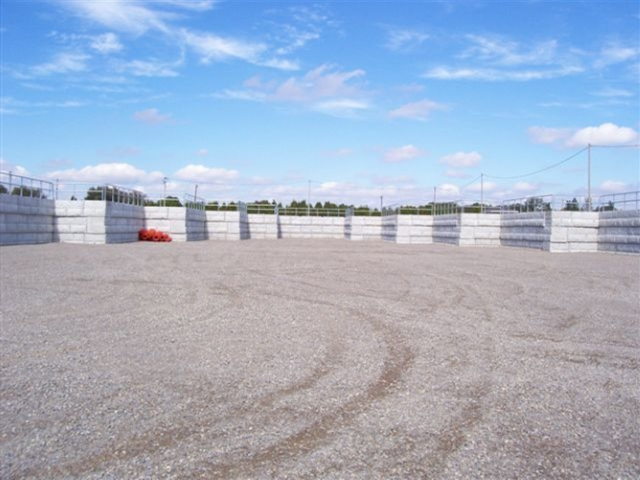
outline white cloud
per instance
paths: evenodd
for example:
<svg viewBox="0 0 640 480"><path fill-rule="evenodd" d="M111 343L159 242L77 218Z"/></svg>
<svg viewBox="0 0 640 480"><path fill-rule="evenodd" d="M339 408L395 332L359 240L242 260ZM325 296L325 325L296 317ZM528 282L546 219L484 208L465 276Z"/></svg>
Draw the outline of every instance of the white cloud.
<svg viewBox="0 0 640 480"><path fill-rule="evenodd" d="M95 50L102 54L108 54L120 51L124 48L120 42L116 34L110 32L104 34L93 37L91 42L90 47Z"/></svg>
<svg viewBox="0 0 640 480"><path fill-rule="evenodd" d="M339 149L328 151L326 151L322 153L324 156L329 157L337 158L346 157L350 156L354 154L354 150L351 148L337 148Z"/></svg>
<svg viewBox="0 0 640 480"><path fill-rule="evenodd" d="M423 156L427 153L410 144L404 146L395 148L391 148L385 151L383 158L384 161L390 163L395 163L402 162L415 159Z"/></svg>
<svg viewBox="0 0 640 480"><path fill-rule="evenodd" d="M14 164L8 161L3 158L0 158L0 171L9 172L13 174L25 176L30 175L27 169L19 165Z"/></svg>
<svg viewBox="0 0 640 480"><path fill-rule="evenodd" d="M196 156L205 157L209 155L209 151L203 147L196 152Z"/></svg>
<svg viewBox="0 0 640 480"><path fill-rule="evenodd" d="M457 170L451 170L453 169L445 171L444 175L450 178L455 178L462 179L469 178L472 176L471 175L463 171Z"/></svg>
<svg viewBox="0 0 640 480"><path fill-rule="evenodd" d="M164 124L173 122L171 115L166 114L162 114L155 108L151 108L146 110L140 111L134 113L134 119L148 124L155 125Z"/></svg>
<svg viewBox="0 0 640 480"><path fill-rule="evenodd" d="M621 193L626 192L633 190L633 188L631 185L621 181L611 180L606 180L599 185L599 190L605 194L617 193Z"/></svg>
<svg viewBox="0 0 640 480"><path fill-rule="evenodd" d="M574 148L585 147L589 144L596 145L608 145L615 146L632 145L640 143L640 135L634 129L627 127L621 127L612 123L605 123L598 126L593 126L580 129L537 127L530 127L528 130L530 137L534 142L544 144L553 144L569 148Z"/></svg>
<svg viewBox="0 0 640 480"><path fill-rule="evenodd" d="M495 192L499 187L497 183L490 181L486 181L482 182L477 182L470 185L465 188L466 191L477 193L481 192L488 193Z"/></svg>
<svg viewBox="0 0 640 480"><path fill-rule="evenodd" d="M405 104L400 107L389 112L389 116L392 118L405 118L419 120L426 120L430 113L437 110L447 110L448 106L444 104L441 104L431 100L426 99L419 101Z"/></svg>
<svg viewBox="0 0 640 480"><path fill-rule="evenodd" d="M65 52L56 55L52 61L34 66L30 69L30 73L37 76L45 76L55 74L75 73L85 71L87 68L87 62L91 57L88 55L80 53Z"/></svg>
<svg viewBox="0 0 640 480"><path fill-rule="evenodd" d="M453 184L445 183L438 186L436 190L436 202L446 200L451 200L455 198L460 196L460 191L459 187Z"/></svg>
<svg viewBox="0 0 640 480"><path fill-rule="evenodd" d="M588 144L603 145L629 145L638 143L640 139L638 132L628 127L621 127L611 123L605 123L596 127L587 127L576 131L566 143L567 147L580 147Z"/></svg>
<svg viewBox="0 0 640 480"><path fill-rule="evenodd" d="M331 98L340 99L344 99L361 94L359 88L349 83L351 80L365 75L364 71L359 69L346 72L335 71L332 66L325 64L309 72L301 78L291 77L277 87L273 93L273 99L277 101L288 102L305 102L314 101Z"/></svg>
<svg viewBox="0 0 640 480"><path fill-rule="evenodd" d="M64 181L110 183L125 185L136 183L150 184L160 182L164 175L160 172L146 172L127 163L104 163L91 166L86 166L80 169L70 169L55 171L48 173L47 177L53 179L58 179Z"/></svg>
<svg viewBox="0 0 640 480"><path fill-rule="evenodd" d="M571 136L573 131L567 128L551 128L547 127L533 126L528 129L528 133L530 137L535 143L546 144L554 144L563 143Z"/></svg>
<svg viewBox="0 0 640 480"><path fill-rule="evenodd" d="M214 182L228 181L236 179L239 177L239 172L235 170L230 170L222 168L214 168L201 165L190 164L180 169L174 173L174 177L184 181L203 182Z"/></svg>
<svg viewBox="0 0 640 480"><path fill-rule="evenodd" d="M463 168L473 167L479 164L482 158L482 157L479 153L475 151L471 152L464 152L460 151L455 153L443 156L439 159L439 163L448 165L452 167Z"/></svg>
<svg viewBox="0 0 640 480"><path fill-rule="evenodd" d="M540 189L540 185L532 183L521 181L513 185L512 190L515 192L523 194L531 194L536 192Z"/></svg>

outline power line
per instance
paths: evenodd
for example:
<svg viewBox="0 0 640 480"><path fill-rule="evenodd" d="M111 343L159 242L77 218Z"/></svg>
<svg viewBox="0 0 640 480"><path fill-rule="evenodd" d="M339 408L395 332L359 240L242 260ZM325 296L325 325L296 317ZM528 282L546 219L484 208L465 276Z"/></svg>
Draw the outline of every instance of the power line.
<svg viewBox="0 0 640 480"><path fill-rule="evenodd" d="M549 170L565 163L571 160L590 148L587 146L582 149L574 154L568 157L561 161L554 164L538 170L525 174L513 176L504 176L506 177L499 176L495 176L484 174L485 177L494 179L507 180L523 178L531 176Z"/></svg>

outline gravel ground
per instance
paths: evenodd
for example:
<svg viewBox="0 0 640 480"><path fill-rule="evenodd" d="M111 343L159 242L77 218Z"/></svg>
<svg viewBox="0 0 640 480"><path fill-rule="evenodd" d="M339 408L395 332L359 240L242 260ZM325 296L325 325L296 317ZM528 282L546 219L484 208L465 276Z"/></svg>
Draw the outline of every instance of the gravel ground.
<svg viewBox="0 0 640 480"><path fill-rule="evenodd" d="M518 478L640 478L640 257L605 254L555 254L523 249L484 249L310 240L246 241L93 246L56 244L1 248L0 479L13 478Z"/></svg>

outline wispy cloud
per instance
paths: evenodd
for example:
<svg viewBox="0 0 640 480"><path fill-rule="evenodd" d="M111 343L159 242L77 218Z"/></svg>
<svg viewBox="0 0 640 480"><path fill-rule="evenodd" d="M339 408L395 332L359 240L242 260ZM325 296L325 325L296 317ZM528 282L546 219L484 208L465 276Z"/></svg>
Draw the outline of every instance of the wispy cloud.
<svg viewBox="0 0 640 480"><path fill-rule="evenodd" d="M301 76L292 76L281 82L273 81L265 82L259 77L253 77L244 82L244 90L227 90L216 96L231 99L299 105L316 111L333 115L348 116L370 108L367 92L356 81L366 74L363 70L340 71L333 66L325 64L312 70Z"/></svg>
<svg viewBox="0 0 640 480"><path fill-rule="evenodd" d="M57 74L75 73L85 71L87 68L87 62L91 57L85 53L64 52L58 54L49 62L37 65L31 68L29 74L36 76L45 76Z"/></svg>
<svg viewBox="0 0 640 480"><path fill-rule="evenodd" d="M395 148L390 148L385 151L383 156L383 160L388 163L397 163L416 159L425 156L426 152L410 144L399 147Z"/></svg>
<svg viewBox="0 0 640 480"><path fill-rule="evenodd" d="M611 98L622 97L627 98L635 96L633 92L627 90L609 87L603 89L593 93L593 95L602 97Z"/></svg>
<svg viewBox="0 0 640 480"><path fill-rule="evenodd" d="M389 116L392 118L404 118L425 121L433 111L444 110L448 110L450 106L427 99L419 101L405 104L389 112Z"/></svg>
<svg viewBox="0 0 640 480"><path fill-rule="evenodd" d="M267 48L264 44L243 41L229 38L225 38L211 33L198 33L187 30L181 30L181 36L188 47L190 47L199 55L202 62L207 63L233 58L245 60L249 62L254 63L258 61L260 56Z"/></svg>
<svg viewBox="0 0 640 480"><path fill-rule="evenodd" d="M429 35L415 30L396 28L389 28L387 32L387 41L385 45L387 49L394 51L408 51L414 49L429 39Z"/></svg>
<svg viewBox="0 0 640 480"><path fill-rule="evenodd" d="M559 59L558 50L558 44L556 40L550 40L543 42L534 43L525 47L517 42L507 38L496 36L468 35L466 37L471 44L460 56L460 58L467 59L471 58L497 65L508 66L531 65L544 65L557 64Z"/></svg>
<svg viewBox="0 0 640 480"><path fill-rule="evenodd" d="M433 66L423 74L424 78L443 80L496 81L512 81L523 82L550 79L574 75L584 71L580 56L570 48L561 49L557 40L553 39L524 45L508 37L495 35L467 35L462 38L465 45L463 50L455 56L458 60L455 64Z"/></svg>
<svg viewBox="0 0 640 480"><path fill-rule="evenodd" d="M134 60L119 64L118 69L123 72L140 77L176 77L180 75L177 69L181 64L181 61L175 62L165 62L153 60Z"/></svg>
<svg viewBox="0 0 640 480"><path fill-rule="evenodd" d="M481 162L482 157L479 153L475 151L469 152L464 152L460 151L455 153L443 156L439 159L439 163L458 168L467 168L476 166Z"/></svg>
<svg viewBox="0 0 640 480"><path fill-rule="evenodd" d="M173 123L174 121L171 115L167 114L162 114L155 108L151 108L141 111L135 112L133 116L135 120L151 125L158 125L162 124Z"/></svg>
<svg viewBox="0 0 640 480"><path fill-rule="evenodd" d="M102 54L109 54L121 51L124 48L117 35L113 33L109 32L104 34L95 36L91 39L90 44L90 48Z"/></svg>
<svg viewBox="0 0 640 480"><path fill-rule="evenodd" d="M467 80L490 81L516 81L521 82L550 79L568 76L583 72L583 68L576 66L571 66L549 69L509 70L505 70L490 68L455 68L443 66L439 66L431 69L423 74L423 78L443 80Z"/></svg>
<svg viewBox="0 0 640 480"><path fill-rule="evenodd" d="M596 68L602 68L638 59L640 56L640 46L636 43L629 45L624 45L616 43L610 43L603 47L597 55L594 64Z"/></svg>

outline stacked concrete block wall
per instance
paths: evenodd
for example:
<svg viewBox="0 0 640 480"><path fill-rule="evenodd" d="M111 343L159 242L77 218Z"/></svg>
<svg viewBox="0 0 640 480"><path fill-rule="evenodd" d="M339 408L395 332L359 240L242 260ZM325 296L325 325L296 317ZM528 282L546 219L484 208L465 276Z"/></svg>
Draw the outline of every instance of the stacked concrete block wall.
<svg viewBox="0 0 640 480"><path fill-rule="evenodd" d="M608 211L599 213L598 248L599 251L640 254L640 211L636 210L631 210L627 211Z"/></svg>
<svg viewBox="0 0 640 480"><path fill-rule="evenodd" d="M512 213L508 212L501 215L500 222L500 244L504 246L524 248L543 249L545 244L548 240L548 234L545 221L545 212L540 212Z"/></svg>
<svg viewBox="0 0 640 480"><path fill-rule="evenodd" d="M452 214L448 215L438 215L434 217L432 230L433 240L434 243L441 243L453 245L458 245L460 240L460 215L456 214Z"/></svg>
<svg viewBox="0 0 640 480"><path fill-rule="evenodd" d="M389 215L382 218L381 235L383 240L403 244L428 244L433 243L433 217L421 215Z"/></svg>
<svg viewBox="0 0 640 480"><path fill-rule="evenodd" d="M545 226L547 231L548 237L543 246L544 250L551 252L596 252L598 249L598 224L599 222L598 213L590 212L550 211L552 212L546 212L545 221Z"/></svg>
<svg viewBox="0 0 640 480"><path fill-rule="evenodd" d="M55 205L54 230L54 241L65 243L99 244L114 243L123 243L137 241L139 230L144 227L145 221L144 207L140 206L100 201L76 201L56 200Z"/></svg>
<svg viewBox="0 0 640 480"><path fill-rule="evenodd" d="M248 238L248 223L247 214L243 215L239 212L235 211L206 211L206 227L208 238L212 240L240 240Z"/></svg>
<svg viewBox="0 0 640 480"><path fill-rule="evenodd" d="M248 220L249 239L278 239L278 230L277 215L273 214L247 214Z"/></svg>
<svg viewBox="0 0 640 480"><path fill-rule="evenodd" d="M145 228L158 230L170 235L173 241L183 242L188 240L187 227L187 209L183 207L176 207L154 206L152 207L144 207L145 223Z"/></svg>
<svg viewBox="0 0 640 480"><path fill-rule="evenodd" d="M394 214L395 215L386 215L382 217L381 222L381 239L384 241L396 243L397 239L398 225L398 220L399 216Z"/></svg>
<svg viewBox="0 0 640 480"><path fill-rule="evenodd" d="M345 217L339 217L295 216L283 215L278 217L278 238L323 238L340 239L344 238L345 224Z"/></svg>
<svg viewBox="0 0 640 480"><path fill-rule="evenodd" d="M186 224L186 231L187 241L200 241L208 239L207 220L206 212L204 210L192 209L187 208L185 216Z"/></svg>
<svg viewBox="0 0 640 480"><path fill-rule="evenodd" d="M106 208L105 223L106 243L124 243L137 241L140 229L144 228L145 222L145 216L144 207L135 205L116 203L107 203Z"/></svg>
<svg viewBox="0 0 640 480"><path fill-rule="evenodd" d="M107 235L105 221L107 213L107 202L103 201L65 200L56 200L55 205L54 230L54 241L65 243L94 244L107 244Z"/></svg>
<svg viewBox="0 0 640 480"><path fill-rule="evenodd" d="M346 238L356 241L378 241L382 239L382 217L366 216L350 216L345 221L345 234Z"/></svg>
<svg viewBox="0 0 640 480"><path fill-rule="evenodd" d="M500 246L500 238L501 220L499 215L491 214L480 214L460 213L459 223L460 227L458 245L463 246L490 247L495 247Z"/></svg>
<svg viewBox="0 0 640 480"><path fill-rule="evenodd" d="M6 194L0 194L0 245L37 244L54 242L54 200L35 198Z"/></svg>

